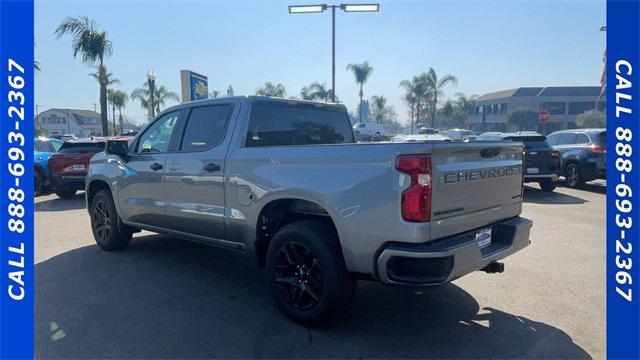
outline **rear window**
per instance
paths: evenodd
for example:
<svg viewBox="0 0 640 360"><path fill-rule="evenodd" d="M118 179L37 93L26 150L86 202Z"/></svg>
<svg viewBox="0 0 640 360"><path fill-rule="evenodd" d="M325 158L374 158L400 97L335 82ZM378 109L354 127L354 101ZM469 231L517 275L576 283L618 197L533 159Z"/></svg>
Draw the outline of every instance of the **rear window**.
<svg viewBox="0 0 640 360"><path fill-rule="evenodd" d="M549 143L547 141L545 136L517 136L513 137L509 137L505 138L506 140L519 141L524 143L525 149L546 149L550 147Z"/></svg>
<svg viewBox="0 0 640 360"><path fill-rule="evenodd" d="M295 105L270 102L257 102L253 104L245 146L250 147L325 144L354 143L352 129L346 112L334 108L324 107L319 108L314 105L300 104Z"/></svg>
<svg viewBox="0 0 640 360"><path fill-rule="evenodd" d="M93 142L89 143L75 142L64 142L60 148L59 153L97 153L101 152L105 150L105 142Z"/></svg>

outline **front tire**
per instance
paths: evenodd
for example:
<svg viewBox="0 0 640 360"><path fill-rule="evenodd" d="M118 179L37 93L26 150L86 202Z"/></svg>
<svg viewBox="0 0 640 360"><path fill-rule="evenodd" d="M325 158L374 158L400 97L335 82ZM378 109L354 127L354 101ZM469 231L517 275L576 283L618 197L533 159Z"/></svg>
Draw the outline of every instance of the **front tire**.
<svg viewBox="0 0 640 360"><path fill-rule="evenodd" d="M584 184L584 180L580 174L579 168L576 163L571 163L566 166L565 171L565 185L571 188L579 188Z"/></svg>
<svg viewBox="0 0 640 360"><path fill-rule="evenodd" d="M356 282L346 269L335 231L323 223L316 221L301 221L286 225L277 232L270 244L267 253L267 268L272 294L277 304L284 313L295 322L304 325L319 325L340 314L347 306L353 296Z"/></svg>
<svg viewBox="0 0 640 360"><path fill-rule="evenodd" d="M543 192L550 192L554 191L557 186L557 182L556 181L552 181L548 179L542 179L539 184Z"/></svg>
<svg viewBox="0 0 640 360"><path fill-rule="evenodd" d="M131 241L133 232L120 222L111 194L108 190L100 190L94 197L92 201L90 210L91 222L91 226L95 241L102 250L109 251L116 251L125 249Z"/></svg>

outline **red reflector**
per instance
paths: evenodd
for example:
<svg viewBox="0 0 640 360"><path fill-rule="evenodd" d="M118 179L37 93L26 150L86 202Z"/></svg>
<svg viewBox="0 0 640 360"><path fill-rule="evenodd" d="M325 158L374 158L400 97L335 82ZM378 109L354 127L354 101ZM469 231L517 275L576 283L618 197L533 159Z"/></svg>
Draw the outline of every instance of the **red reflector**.
<svg viewBox="0 0 640 360"><path fill-rule="evenodd" d="M427 222L431 220L431 160L430 155L404 155L398 157L396 163L396 169L401 172L408 174L411 179L411 185L403 191L401 199L401 210L403 219L412 222Z"/></svg>
<svg viewBox="0 0 640 360"><path fill-rule="evenodd" d="M607 147L603 146L592 145L591 148L592 151L598 153L606 153L606 148Z"/></svg>

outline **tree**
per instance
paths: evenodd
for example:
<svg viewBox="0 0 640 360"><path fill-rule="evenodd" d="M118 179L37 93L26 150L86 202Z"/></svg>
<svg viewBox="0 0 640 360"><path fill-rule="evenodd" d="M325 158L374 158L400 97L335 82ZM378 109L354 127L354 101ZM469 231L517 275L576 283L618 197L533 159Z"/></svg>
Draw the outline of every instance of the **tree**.
<svg viewBox="0 0 640 360"><path fill-rule="evenodd" d="M588 110L578 115L576 119L576 125L580 128L606 128L606 117L604 113L600 111L596 110Z"/></svg>
<svg viewBox="0 0 640 360"><path fill-rule="evenodd" d="M114 84L118 84L121 82L114 77L112 73L106 71L106 67L102 67L97 69L95 73L91 73L88 75L97 80L100 84L105 83L107 87L108 87ZM115 128L116 130L115 121L115 109L114 107L112 112L113 116L113 129L115 135ZM109 98L109 94L111 90L107 88L107 98L108 102L110 102ZM107 133L102 133L106 136L108 135L108 131Z"/></svg>
<svg viewBox="0 0 640 360"><path fill-rule="evenodd" d="M534 111L535 110L521 108L510 111L507 115L508 122L513 125L517 127L517 131L533 130L537 129L538 116L538 112Z"/></svg>
<svg viewBox="0 0 640 360"><path fill-rule="evenodd" d="M286 90L283 84L278 83L277 85L269 81L264 84L264 86L256 89L255 94L261 96L266 96L284 98L286 97Z"/></svg>
<svg viewBox="0 0 640 360"><path fill-rule="evenodd" d="M226 93L227 95L227 97L231 97L234 96L234 91L231 85L229 85L229 86Z"/></svg>
<svg viewBox="0 0 640 360"><path fill-rule="evenodd" d="M461 116L461 120L460 127L465 128L468 122L468 118L471 113L475 108L475 100L477 97L476 95L472 95L468 97L461 93L456 93L456 105L459 110Z"/></svg>
<svg viewBox="0 0 640 360"><path fill-rule="evenodd" d="M167 90L165 86L159 86L156 84L154 91L154 96L153 98L155 106L155 112L158 113L160 112L162 107L169 101L179 101L179 96L174 92ZM144 82L141 88L134 89L132 92L130 97L132 101L138 100L140 103L142 108L150 112L151 106L151 100L149 87L148 82Z"/></svg>
<svg viewBox="0 0 640 360"><path fill-rule="evenodd" d="M356 82L359 86L359 96L360 100L359 111L359 120L362 121L362 114L363 92L363 85L367 82L369 78L372 74L374 69L369 65L368 61L364 61L363 63L359 64L348 64L346 69L353 72Z"/></svg>
<svg viewBox="0 0 640 360"><path fill-rule="evenodd" d="M326 83L313 82L307 87L303 87L300 93L300 97L305 100L309 100L318 101L328 102L332 100L332 90L326 87ZM337 96L336 99L337 102Z"/></svg>
<svg viewBox="0 0 640 360"><path fill-rule="evenodd" d="M99 30L97 24L85 16L78 17L66 17L54 32L58 39L67 34L72 37L72 45L73 57L81 56L83 62L90 66L97 64L100 73L108 73L104 62L105 58L112 56L112 42L108 39L106 31ZM99 96L101 113L102 131L103 134L108 134L107 82L106 84L103 79L99 79L100 94Z"/></svg>
<svg viewBox="0 0 640 360"><path fill-rule="evenodd" d="M220 91L216 90L211 90L213 91L209 94L210 96L210 98L218 98L219 94L220 96Z"/></svg>
<svg viewBox="0 0 640 360"><path fill-rule="evenodd" d="M119 115L119 120L120 134L124 133L123 125L123 121L122 110L126 105L128 96L125 92L118 90L108 90L108 100L113 108L113 120L114 136L115 134L116 123L115 120L115 110L118 109Z"/></svg>
<svg viewBox="0 0 640 360"><path fill-rule="evenodd" d="M430 95L429 104L431 111L431 127L435 128L435 122L436 112L438 97L443 94L442 89L446 86L450 84L455 86L457 83L457 79L454 75L446 74L440 79L433 68L429 68L429 70L426 74L425 79L427 85L430 90Z"/></svg>
<svg viewBox="0 0 640 360"><path fill-rule="evenodd" d="M424 116L422 110L426 103L428 98L430 98L430 90L427 83L425 74L420 74L422 75L415 76L410 80L404 80L400 82L399 86L404 88L406 92L403 99L409 107L409 113L414 119L416 123L424 123L423 118Z"/></svg>
<svg viewBox="0 0 640 360"><path fill-rule="evenodd" d="M393 110L391 107L387 106L387 99L383 96L373 96L370 101L371 105L372 116L376 122L381 124L387 119L389 115Z"/></svg>

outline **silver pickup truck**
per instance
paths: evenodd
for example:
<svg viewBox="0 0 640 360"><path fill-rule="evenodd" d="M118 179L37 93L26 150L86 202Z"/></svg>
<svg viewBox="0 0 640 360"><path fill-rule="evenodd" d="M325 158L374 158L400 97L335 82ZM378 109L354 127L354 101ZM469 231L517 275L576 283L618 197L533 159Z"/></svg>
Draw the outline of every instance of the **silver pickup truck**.
<svg viewBox="0 0 640 360"><path fill-rule="evenodd" d="M107 251L122 250L130 243L133 233L142 229L252 254L259 267L266 267L275 302L291 319L304 324L318 323L340 313L353 295L358 278L390 284L423 286L443 284L474 271L503 272L503 264L497 261L528 246L532 222L520 216L523 191L522 144L515 142L489 142L477 143L443 142L356 144L346 109L343 105L247 96L198 101L165 109L131 141L107 141L106 151L92 157L86 183L86 201L97 246Z"/></svg>

